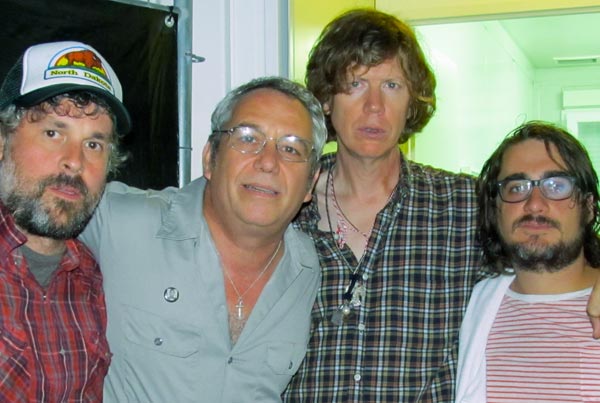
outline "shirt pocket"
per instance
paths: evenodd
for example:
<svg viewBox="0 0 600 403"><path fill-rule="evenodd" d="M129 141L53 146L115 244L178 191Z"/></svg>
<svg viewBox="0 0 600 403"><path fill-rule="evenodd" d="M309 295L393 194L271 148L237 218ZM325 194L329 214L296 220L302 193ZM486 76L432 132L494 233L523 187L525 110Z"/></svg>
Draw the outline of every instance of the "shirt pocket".
<svg viewBox="0 0 600 403"><path fill-rule="evenodd" d="M32 368L28 367L32 360L31 349L25 331L20 328L16 328L0 327L0 375L0 401L22 402L27 401L27 392L30 386L30 379Z"/></svg>
<svg viewBox="0 0 600 403"><path fill-rule="evenodd" d="M268 366L275 374L282 375L292 375L296 373L306 353L307 347L299 343L285 342L270 342L267 346L266 362Z"/></svg>
<svg viewBox="0 0 600 403"><path fill-rule="evenodd" d="M123 333L128 341L149 351L181 358L186 358L198 352L199 348L199 336L201 333L198 329L182 322L161 316L126 305L122 323L123 329Z"/></svg>

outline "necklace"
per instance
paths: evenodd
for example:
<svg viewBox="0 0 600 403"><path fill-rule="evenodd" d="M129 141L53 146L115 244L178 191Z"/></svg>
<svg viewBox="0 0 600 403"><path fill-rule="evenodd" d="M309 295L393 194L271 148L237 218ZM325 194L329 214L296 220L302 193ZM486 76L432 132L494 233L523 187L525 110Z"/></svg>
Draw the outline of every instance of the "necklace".
<svg viewBox="0 0 600 403"><path fill-rule="evenodd" d="M365 248L368 242L372 228L366 233L362 231L348 219L338 203L332 174L333 166L328 172L328 186L330 185L332 189L332 197L333 205L335 209L337 218L337 227L336 232L337 236L337 240L339 247L343 247L346 242L346 235L349 229L356 233L360 234L364 238ZM349 223L350 227L347 227Z"/></svg>
<svg viewBox="0 0 600 403"><path fill-rule="evenodd" d="M243 298L247 293L258 281L263 275L271 264L280 249L282 244L282 240L280 240L277 247L265 266L253 281L244 292L240 294L228 271L225 267L223 268L226 276L230 283L238 298L238 302L235 306L236 310L236 314L235 318L240 321L245 320L244 306Z"/></svg>
<svg viewBox="0 0 600 403"><path fill-rule="evenodd" d="M345 244L344 233L340 231L339 222L337 231L334 234L329 209L329 186L333 186L332 173L334 166L332 166L329 171L326 183L325 196L325 209L330 232L334 235L334 244L346 267L350 268L352 274L350 284L346 287L342 298L343 302L332 314L330 318L331 322L337 326L339 326L344 322L344 318L351 313L352 308L362 305L362 300L366 294L366 288L362 281L360 281L362 277L359 273L359 269L366 253L366 245L362 255L356 267L352 268L341 250ZM334 196L332 200L337 204Z"/></svg>
<svg viewBox="0 0 600 403"><path fill-rule="evenodd" d="M353 308L361 306L362 302L366 295L366 287L359 272L359 268L364 260L367 251L366 247L370 236L364 233L351 223L343 213L337 202L333 180L332 172L336 164L333 164L328 172L325 191L325 209L330 232L333 234L335 246L345 265L351 269L352 274L349 285L345 288L345 292L342 296L342 304L332 314L330 319L333 324L339 326L344 322L344 318L350 314ZM340 218L352 226L355 231L366 237L365 248L361 257L356 267L352 268L341 250L344 246L346 242L344 237L346 228L340 226ZM329 186L332 186L332 200L336 209L336 213L338 220L338 227L334 234L329 209ZM390 202L398 185L395 186L388 198L386 204Z"/></svg>

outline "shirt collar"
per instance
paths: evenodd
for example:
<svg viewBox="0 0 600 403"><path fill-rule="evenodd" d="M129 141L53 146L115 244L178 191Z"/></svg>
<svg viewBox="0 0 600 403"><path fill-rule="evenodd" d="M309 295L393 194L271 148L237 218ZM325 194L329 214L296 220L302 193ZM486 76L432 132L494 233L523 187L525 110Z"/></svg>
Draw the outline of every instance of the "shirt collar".
<svg viewBox="0 0 600 403"><path fill-rule="evenodd" d="M27 236L18 229L12 216L4 204L0 201L0 255L6 257L14 250L27 242ZM65 270L72 270L80 266L80 257L83 251L79 248L86 248L78 241L71 239L66 241L66 251L60 266Z"/></svg>
<svg viewBox="0 0 600 403"><path fill-rule="evenodd" d="M4 204L0 201L0 250L3 255L7 255L13 250L26 242L27 238L16 226L14 219Z"/></svg>

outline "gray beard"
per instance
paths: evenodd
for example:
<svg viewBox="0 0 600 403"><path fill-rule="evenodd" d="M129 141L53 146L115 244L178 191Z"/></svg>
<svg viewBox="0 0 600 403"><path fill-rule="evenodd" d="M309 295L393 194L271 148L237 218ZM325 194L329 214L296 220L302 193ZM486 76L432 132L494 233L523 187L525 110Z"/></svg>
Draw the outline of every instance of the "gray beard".
<svg viewBox="0 0 600 403"><path fill-rule="evenodd" d="M0 198L13 217L17 225L30 234L59 240L65 240L77 237L83 230L91 218L103 191L91 196L81 177L71 177L63 174L47 177L39 181L34 189L28 191L19 188L19 180L14 162L9 155L5 155L5 159L1 162L0 181ZM44 205L42 197L46 188L55 184L62 184L72 186L78 189L84 197L82 205L58 199L49 207ZM64 223L58 223L54 216L59 214L64 214L68 217Z"/></svg>

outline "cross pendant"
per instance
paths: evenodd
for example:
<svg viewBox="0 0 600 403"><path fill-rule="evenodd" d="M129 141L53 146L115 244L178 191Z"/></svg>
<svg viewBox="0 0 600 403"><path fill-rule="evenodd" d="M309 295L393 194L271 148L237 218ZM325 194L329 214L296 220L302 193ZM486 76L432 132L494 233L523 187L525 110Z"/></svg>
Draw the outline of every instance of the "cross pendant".
<svg viewBox="0 0 600 403"><path fill-rule="evenodd" d="M236 311L237 309L236 315L236 319L239 320L243 320L244 318L244 313L243 311L244 307L243 300L241 299L239 299L237 304L235 305Z"/></svg>

